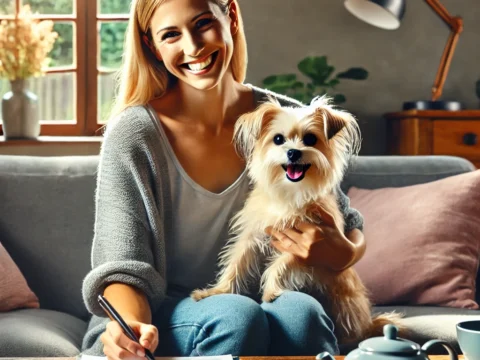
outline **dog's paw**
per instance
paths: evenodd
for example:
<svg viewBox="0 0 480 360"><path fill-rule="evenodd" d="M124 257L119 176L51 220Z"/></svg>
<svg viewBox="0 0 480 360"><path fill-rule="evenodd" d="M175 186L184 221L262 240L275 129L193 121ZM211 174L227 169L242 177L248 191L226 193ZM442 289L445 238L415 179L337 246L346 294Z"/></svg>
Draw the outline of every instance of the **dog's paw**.
<svg viewBox="0 0 480 360"><path fill-rule="evenodd" d="M191 294L191 298L197 301L204 299L211 296L226 293L218 288L210 288L206 289L198 289L194 290Z"/></svg>
<svg viewBox="0 0 480 360"><path fill-rule="evenodd" d="M211 295L208 290L209 289L197 289L193 291L192 292L190 296L193 300L198 301L208 297L211 296Z"/></svg>
<svg viewBox="0 0 480 360"><path fill-rule="evenodd" d="M269 291L267 291L263 293L262 297L262 301L265 302L271 302L273 301L283 293L283 291L278 292Z"/></svg>

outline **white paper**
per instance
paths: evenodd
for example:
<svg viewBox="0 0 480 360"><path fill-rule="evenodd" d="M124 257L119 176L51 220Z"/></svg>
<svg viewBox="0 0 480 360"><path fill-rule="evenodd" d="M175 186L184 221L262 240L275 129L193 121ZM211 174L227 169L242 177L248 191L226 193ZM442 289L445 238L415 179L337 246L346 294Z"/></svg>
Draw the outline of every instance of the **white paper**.
<svg viewBox="0 0 480 360"><path fill-rule="evenodd" d="M197 360L233 360L233 359L232 355L224 355L220 356L202 356L194 357L194 359ZM80 360L104 360L107 358L102 356L81 355L77 358ZM193 357L155 357L156 360L181 360L192 359Z"/></svg>

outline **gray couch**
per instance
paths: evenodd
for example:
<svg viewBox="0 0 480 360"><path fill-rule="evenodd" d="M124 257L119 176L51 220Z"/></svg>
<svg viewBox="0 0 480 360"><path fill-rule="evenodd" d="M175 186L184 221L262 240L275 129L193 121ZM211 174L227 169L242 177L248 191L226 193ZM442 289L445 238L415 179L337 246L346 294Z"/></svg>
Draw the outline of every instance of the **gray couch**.
<svg viewBox="0 0 480 360"><path fill-rule="evenodd" d="M39 298L42 309L22 309L0 314L0 357L21 357L73 356L78 354L89 316L81 298L81 283L90 267L90 250L93 234L95 181L98 157L44 157L0 156L0 240L21 270L31 288ZM374 188L392 186L402 186L430 181L472 170L473 165L464 159L449 157L359 157L354 168L349 172L343 184L345 192L352 185L364 188ZM480 317L480 311L433 307L395 307L407 315L406 321L414 333L411 339L422 344L429 338L442 338L457 346L455 336L455 324L461 320Z"/></svg>

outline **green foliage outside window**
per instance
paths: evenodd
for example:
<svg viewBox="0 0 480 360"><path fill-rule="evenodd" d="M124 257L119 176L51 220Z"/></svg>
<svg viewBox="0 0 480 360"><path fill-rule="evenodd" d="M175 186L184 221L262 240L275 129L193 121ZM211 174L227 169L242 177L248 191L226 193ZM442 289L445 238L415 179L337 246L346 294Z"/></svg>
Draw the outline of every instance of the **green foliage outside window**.
<svg viewBox="0 0 480 360"><path fill-rule="evenodd" d="M101 51L100 58L100 63L102 67L111 68L118 68L121 64L122 59L124 34L126 29L126 22L106 22L101 24L100 36L101 42L100 47ZM74 31L73 23L63 22L55 22L54 30L58 32L59 36L50 54L51 60L50 67L73 65L74 43L73 37ZM30 4L33 12L37 12L41 14L47 14L64 15L73 13L73 0L24 0L23 4ZM130 1L124 0L101 0L98 11L102 14L125 14L129 13ZM12 14L12 0L0 0L0 14Z"/></svg>

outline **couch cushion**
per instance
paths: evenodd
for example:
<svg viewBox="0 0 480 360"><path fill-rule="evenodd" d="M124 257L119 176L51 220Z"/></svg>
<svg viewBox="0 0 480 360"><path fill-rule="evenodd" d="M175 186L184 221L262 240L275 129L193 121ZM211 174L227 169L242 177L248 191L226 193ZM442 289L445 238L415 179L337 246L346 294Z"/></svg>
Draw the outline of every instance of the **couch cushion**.
<svg viewBox="0 0 480 360"><path fill-rule="evenodd" d="M348 170L344 179L341 185L343 191L347 194L351 187L356 187L366 189L376 189L388 187L399 187L425 183L468 172L476 169L474 165L467 159L455 156L426 155L422 156L382 156L360 156L355 158ZM480 304L480 285L476 290L476 299ZM480 279L480 267L477 275L477 279Z"/></svg>
<svg viewBox="0 0 480 360"><path fill-rule="evenodd" d="M354 186L359 188L370 189L375 189L389 187L399 187L425 183L475 170L475 166L470 162L463 158L451 156L432 156L360 156L355 159L348 170L342 184L342 188L346 194L350 187Z"/></svg>
<svg viewBox="0 0 480 360"><path fill-rule="evenodd" d="M403 187L375 189L375 190L351 188L348 194L351 200L351 206L359 210L365 220L364 232L367 243L366 255L354 266L368 289L375 305L431 305L475 309L479 309L475 299L475 283L480 254L480 170L478 170L423 184Z"/></svg>
<svg viewBox="0 0 480 360"><path fill-rule="evenodd" d="M68 314L49 310L37 309L23 309L4 313L0 313L0 357L67 357L79 355L83 336L87 328L87 323Z"/></svg>
<svg viewBox="0 0 480 360"><path fill-rule="evenodd" d="M20 308L38 308L39 304L37 296L30 289L24 277L13 260L0 242L0 312L9 311Z"/></svg>
<svg viewBox="0 0 480 360"><path fill-rule="evenodd" d="M88 318L88 313L84 305L81 293L82 282L90 268L90 254L93 235L95 184L98 157L94 156L64 157L0 156L0 237L4 246L22 272L33 292L38 296L41 308L66 312L84 319Z"/></svg>

